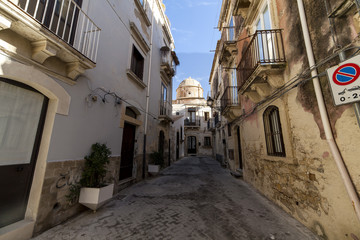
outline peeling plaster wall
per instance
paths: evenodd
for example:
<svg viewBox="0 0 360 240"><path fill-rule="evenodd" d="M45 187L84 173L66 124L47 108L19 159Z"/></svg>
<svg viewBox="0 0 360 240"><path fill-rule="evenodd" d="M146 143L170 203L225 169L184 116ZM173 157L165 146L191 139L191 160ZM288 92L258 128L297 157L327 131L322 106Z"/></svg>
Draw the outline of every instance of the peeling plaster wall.
<svg viewBox="0 0 360 240"><path fill-rule="evenodd" d="M319 235L323 239L352 239L351 234L360 238L360 223L357 218L325 138L312 82L308 81L289 92L271 104L279 107L286 152L286 158L268 156L264 134L262 114L265 108L249 116L243 121L238 123L241 127L242 152L244 164L244 179L252 184L266 196ZM360 138L360 129L356 121L354 111L350 105L334 106L326 77L320 77L321 85L334 136L354 184L360 195L360 166L359 162L360 150L357 144ZM287 65L283 75L284 81L288 82L309 67L304 45L296 1L275 0L270 6L276 6L277 17L274 21L283 31L283 35ZM306 14L316 61L319 62L333 53L335 46L330 33L329 24L323 1L316 1L304 0ZM338 44L344 46L350 43L356 35L352 21L352 13L335 21ZM255 105L248 99L241 95L241 106L247 113ZM337 57L317 69L320 74L329 67L338 63ZM341 1L330 0L332 8ZM239 53L241 59L241 49ZM247 43L243 42L240 46Z"/></svg>

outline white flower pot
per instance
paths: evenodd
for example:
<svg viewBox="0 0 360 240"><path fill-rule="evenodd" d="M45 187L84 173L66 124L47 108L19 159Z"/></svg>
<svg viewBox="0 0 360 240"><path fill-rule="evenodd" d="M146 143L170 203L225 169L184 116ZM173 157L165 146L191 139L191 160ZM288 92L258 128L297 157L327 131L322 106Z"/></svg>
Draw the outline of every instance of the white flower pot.
<svg viewBox="0 0 360 240"><path fill-rule="evenodd" d="M158 173L160 170L160 165L148 164L148 172L151 173Z"/></svg>
<svg viewBox="0 0 360 240"><path fill-rule="evenodd" d="M114 184L110 184L110 185L100 188L81 188L80 193L79 199L79 203L95 211L97 209L101 206L107 202L107 200L111 199L113 195Z"/></svg>

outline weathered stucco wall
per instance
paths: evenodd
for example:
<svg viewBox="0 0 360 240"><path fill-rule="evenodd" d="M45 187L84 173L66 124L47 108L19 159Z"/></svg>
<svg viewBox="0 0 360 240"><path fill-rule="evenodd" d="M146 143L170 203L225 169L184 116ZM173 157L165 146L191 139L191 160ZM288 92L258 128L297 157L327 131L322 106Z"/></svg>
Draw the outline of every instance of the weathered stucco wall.
<svg viewBox="0 0 360 240"><path fill-rule="evenodd" d="M241 129L244 164L244 179L252 184L268 197L324 239L352 239L351 234L360 238L360 223L357 218L327 143L322 125L312 82L308 81L287 93L281 98L270 104L279 107L286 152L286 157L267 157L262 116L264 109L249 116L240 123ZM326 77L321 77L321 84L323 93L336 142L358 192L360 194L360 167L358 160L360 149L357 143L360 136L360 129L357 124L354 112L350 105L335 107L328 85ZM287 65L283 75L284 81L288 82L298 74L302 73L308 66L296 1L286 1L278 0L270 6L277 6L274 10L279 16L274 20L283 31L283 35ZM336 44L332 41L324 1L304 1L316 61L318 62L333 54ZM351 15L343 18L334 20L338 42L342 46L349 44L355 37ZM241 106L247 112L253 107L253 103L248 99L241 96ZM339 62L337 57L317 69L320 74L327 68ZM341 1L330 1L332 8Z"/></svg>

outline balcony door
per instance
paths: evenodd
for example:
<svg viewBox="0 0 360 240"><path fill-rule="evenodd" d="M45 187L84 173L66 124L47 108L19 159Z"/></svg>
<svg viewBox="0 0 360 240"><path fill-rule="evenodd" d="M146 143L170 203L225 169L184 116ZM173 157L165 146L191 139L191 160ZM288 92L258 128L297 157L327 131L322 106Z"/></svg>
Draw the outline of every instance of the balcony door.
<svg viewBox="0 0 360 240"><path fill-rule="evenodd" d="M22 84L5 79L0 78L0 187L1 191L0 198L0 228L24 219L31 188L33 176L40 145L48 102L48 98L43 95L34 89Z"/></svg>
<svg viewBox="0 0 360 240"><path fill-rule="evenodd" d="M189 125L196 125L196 108L190 108L188 109L188 113L189 119L188 117L189 121Z"/></svg>
<svg viewBox="0 0 360 240"><path fill-rule="evenodd" d="M79 8L76 7L74 3L76 3L81 9L82 0L19 0L18 6L23 9L46 27L57 35L61 37L71 45L73 45L77 23L79 15Z"/></svg>
<svg viewBox="0 0 360 240"><path fill-rule="evenodd" d="M269 33L265 32L259 32L257 37L259 49L259 53L260 61L263 62L270 62L270 60L274 58L273 49L272 37L270 31ZM268 5L266 5L261 12L256 23L256 30L270 30L271 28L271 22L270 13Z"/></svg>

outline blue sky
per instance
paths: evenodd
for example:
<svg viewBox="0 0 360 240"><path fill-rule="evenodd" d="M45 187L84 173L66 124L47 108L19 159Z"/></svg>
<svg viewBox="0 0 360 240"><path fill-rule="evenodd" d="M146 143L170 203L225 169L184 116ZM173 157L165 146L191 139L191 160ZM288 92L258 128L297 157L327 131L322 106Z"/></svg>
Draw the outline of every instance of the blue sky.
<svg viewBox="0 0 360 240"><path fill-rule="evenodd" d="M191 77L199 81L204 89L204 97L206 97L207 93L210 89L208 84L214 53L209 50L215 50L216 42L220 37L220 32L216 29L213 28L217 26L222 0L162 0L166 7L166 13L171 23L171 29L175 42L175 50L180 61L180 66L177 67L177 72L174 78L173 85L173 99L176 99L176 89L181 81L189 77Z"/></svg>

